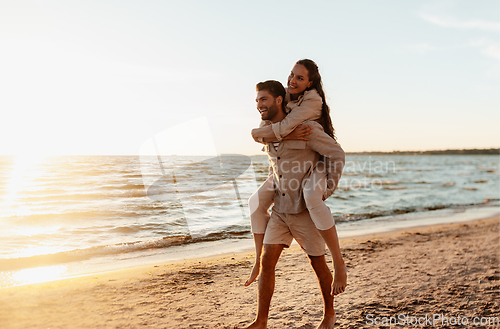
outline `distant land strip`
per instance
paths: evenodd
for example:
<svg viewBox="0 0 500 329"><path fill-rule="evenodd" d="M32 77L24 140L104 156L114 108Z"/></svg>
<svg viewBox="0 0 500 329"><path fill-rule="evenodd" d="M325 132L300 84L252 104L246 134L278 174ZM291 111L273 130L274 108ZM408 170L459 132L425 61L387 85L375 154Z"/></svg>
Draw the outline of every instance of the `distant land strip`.
<svg viewBox="0 0 500 329"><path fill-rule="evenodd" d="M500 155L500 148L492 148L488 149L459 149L439 150L417 151L397 151L385 152L377 151L355 152L347 152L347 155Z"/></svg>

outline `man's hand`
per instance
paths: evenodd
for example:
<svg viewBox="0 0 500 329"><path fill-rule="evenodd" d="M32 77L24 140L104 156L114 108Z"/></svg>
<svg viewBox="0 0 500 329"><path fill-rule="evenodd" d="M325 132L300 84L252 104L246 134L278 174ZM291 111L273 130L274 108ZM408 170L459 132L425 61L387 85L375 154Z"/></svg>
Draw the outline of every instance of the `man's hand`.
<svg viewBox="0 0 500 329"><path fill-rule="evenodd" d="M282 139L286 140L291 139L308 141L309 139L304 136L306 136L311 134L312 132L312 128L309 124L305 125L300 124L302 125L297 126L292 132Z"/></svg>

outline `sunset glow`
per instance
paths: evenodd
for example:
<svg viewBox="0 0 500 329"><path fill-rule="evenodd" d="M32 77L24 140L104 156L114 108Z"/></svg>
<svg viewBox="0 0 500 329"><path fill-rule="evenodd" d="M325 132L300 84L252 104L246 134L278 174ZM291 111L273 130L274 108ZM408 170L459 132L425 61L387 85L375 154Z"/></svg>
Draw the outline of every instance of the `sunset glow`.
<svg viewBox="0 0 500 329"><path fill-rule="evenodd" d="M500 58L498 1L466 2L432 1L406 2L368 2L328 1L301 8L304 19L320 23L313 31L305 25L295 26L293 34L286 30L296 12L294 2L253 2L201 1L140 3L132 2L103 3L98 1L72 2L58 0L28 5L23 1L3 1L0 7L0 40L3 46L0 77L2 121L0 154L139 154L141 146L156 134L177 125L206 116L212 137L200 136L188 128L185 133L193 138L171 140L180 148L192 146L194 138L211 138L218 153L261 154L261 147L250 137L250 130L259 124L259 116L254 103L256 82L275 78L284 83L294 62L301 58L313 58L319 66L338 139L346 151L426 150L500 147L499 88Z"/></svg>

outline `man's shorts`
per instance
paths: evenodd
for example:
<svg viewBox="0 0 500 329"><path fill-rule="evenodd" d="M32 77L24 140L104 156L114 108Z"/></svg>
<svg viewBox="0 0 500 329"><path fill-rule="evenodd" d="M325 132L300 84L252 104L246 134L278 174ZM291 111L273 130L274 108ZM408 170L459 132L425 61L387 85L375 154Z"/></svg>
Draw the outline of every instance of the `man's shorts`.
<svg viewBox="0 0 500 329"><path fill-rule="evenodd" d="M298 214L281 214L273 209L264 236L264 244L283 244L287 247L290 246L294 238L306 253L311 256L321 256L325 254L325 242L314 224L307 209Z"/></svg>

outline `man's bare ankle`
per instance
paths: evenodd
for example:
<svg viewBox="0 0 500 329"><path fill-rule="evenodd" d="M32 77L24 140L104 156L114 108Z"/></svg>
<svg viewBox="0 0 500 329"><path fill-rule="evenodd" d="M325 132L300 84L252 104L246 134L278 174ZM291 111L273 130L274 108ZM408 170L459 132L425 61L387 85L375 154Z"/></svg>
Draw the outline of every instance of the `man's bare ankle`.
<svg viewBox="0 0 500 329"><path fill-rule="evenodd" d="M331 310L324 311L324 316L327 317L334 317L336 314L334 310L333 309Z"/></svg>
<svg viewBox="0 0 500 329"><path fill-rule="evenodd" d="M257 319L249 325L246 329L254 329L267 328L267 320L261 320Z"/></svg>
<svg viewBox="0 0 500 329"><path fill-rule="evenodd" d="M334 269L341 269L346 268L345 264L344 262L338 263L333 262L333 265Z"/></svg>

